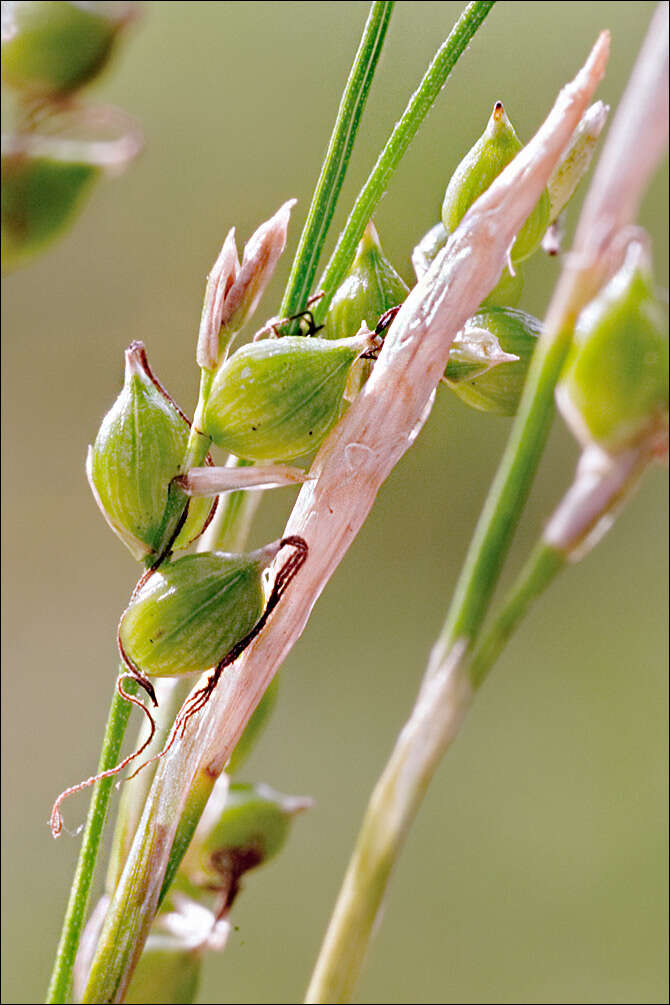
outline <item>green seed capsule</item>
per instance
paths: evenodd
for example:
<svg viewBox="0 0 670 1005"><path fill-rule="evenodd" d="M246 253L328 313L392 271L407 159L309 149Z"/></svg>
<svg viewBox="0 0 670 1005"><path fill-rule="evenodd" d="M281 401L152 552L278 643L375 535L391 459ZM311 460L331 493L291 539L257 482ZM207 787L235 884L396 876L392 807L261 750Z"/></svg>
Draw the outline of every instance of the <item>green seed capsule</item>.
<svg viewBox="0 0 670 1005"><path fill-rule="evenodd" d="M346 277L334 296L327 316L324 337L331 339L340 339L357 333L363 323L369 330L374 330L380 317L389 309L402 304L409 292L409 288L384 255L374 223L370 222L358 246L355 258ZM372 362L368 360L360 360L352 368L345 393L347 398L353 399L371 374Z"/></svg>
<svg viewBox="0 0 670 1005"><path fill-rule="evenodd" d="M215 374L203 419L204 430L218 446L241 458L254 461L292 459L308 453L318 446L338 419L348 375L353 363L374 342L370 336L363 334L348 339L330 340L314 337L289 336L247 344L235 352Z"/></svg>
<svg viewBox="0 0 670 1005"><path fill-rule="evenodd" d="M479 410L507 416L516 414L531 359L541 328L541 322L529 314L510 308L487 308L471 317L453 342L445 375L445 382L465 403Z"/></svg>
<svg viewBox="0 0 670 1005"><path fill-rule="evenodd" d="M93 492L107 522L136 558L141 559L153 553L159 544L170 482L177 476L185 450L190 428L186 419L156 381L149 367L143 345L135 341L126 352L126 369L123 389L103 421L93 446L89 449L87 472ZM174 544L175 548L184 547L200 533L211 509L211 499L191 500L186 522Z"/></svg>
<svg viewBox="0 0 670 1005"><path fill-rule="evenodd" d="M668 401L668 336L666 319L656 299L647 255L638 243L630 248L623 266L582 313L576 326L574 343L559 384L557 399L564 418L583 445L596 444L612 454L618 453L667 423Z"/></svg>
<svg viewBox="0 0 670 1005"><path fill-rule="evenodd" d="M441 221L426 233L414 250L412 256L412 260L417 279L421 279L439 253L447 243L449 235ZM481 307L514 307L519 303L523 289L523 279L520 268L517 264L513 275L506 267L497 285L482 302Z"/></svg>
<svg viewBox="0 0 670 1005"><path fill-rule="evenodd" d="M293 816L311 806L311 800L283 796L265 785L232 783L226 792L214 790L192 843L183 861L182 872L196 885L223 885L236 882L243 873L267 861L278 853L286 841Z"/></svg>
<svg viewBox="0 0 670 1005"><path fill-rule="evenodd" d="M502 102L497 102L485 131L461 162L454 173L447 188L442 209L442 221L447 231L451 233L456 229L466 212L523 147L505 113ZM550 221L550 206L549 195L546 188L538 203L522 227L511 250L511 257L514 262L522 261L536 250Z"/></svg>
<svg viewBox="0 0 670 1005"><path fill-rule="evenodd" d="M164 563L146 579L131 599L119 625L119 644L123 655L145 675L159 677L201 673L215 666L255 626L264 610L263 573L280 549L278 542L247 555L236 555L219 552L205 552L188 555Z"/></svg>
<svg viewBox="0 0 670 1005"><path fill-rule="evenodd" d="M108 59L119 31L132 15L135 4L79 3L56 0L49 2L13 2L2 3L2 82L31 95L54 97L74 91L97 75Z"/></svg>
<svg viewBox="0 0 670 1005"><path fill-rule="evenodd" d="M333 297L326 321L325 338L339 339L354 335L359 331L362 323L373 330L382 314L403 302L409 293L409 288L384 255L376 229L370 222L359 244L350 270Z"/></svg>
<svg viewBox="0 0 670 1005"><path fill-rule="evenodd" d="M2 161L2 202L1 217L2 239L2 271L12 269L30 260L64 232L75 218L82 202L101 172L99 167L89 163L63 160L21 153L6 152L3 148Z"/></svg>

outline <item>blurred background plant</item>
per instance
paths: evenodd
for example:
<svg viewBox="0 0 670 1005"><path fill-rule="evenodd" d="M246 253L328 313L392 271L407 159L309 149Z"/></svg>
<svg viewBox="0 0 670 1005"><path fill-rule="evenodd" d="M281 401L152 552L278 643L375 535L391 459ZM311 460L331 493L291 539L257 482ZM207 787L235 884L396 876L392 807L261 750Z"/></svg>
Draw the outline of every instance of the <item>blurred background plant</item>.
<svg viewBox="0 0 670 1005"><path fill-rule="evenodd" d="M136 122L118 108L81 102L80 92L104 70L129 23L135 18L139 5L129 2L79 3L42 0L27 2L2 2L2 69L3 99L6 91L13 97L12 129L2 134L2 267L5 272L27 263L69 229L93 184L104 173L120 173L139 152L142 138ZM3 106L3 119L11 114Z"/></svg>
<svg viewBox="0 0 670 1005"><path fill-rule="evenodd" d="M271 208L300 187L306 205L322 146L298 143L305 122L326 133L367 5L262 5L282 43L275 50L252 22L252 5L195 5L187 22L160 4L133 43L135 65L110 90L110 97L136 109L155 137L148 174L144 162L95 212L50 258L10 282L5 362L19 366L13 332L32 332L39 413L20 407L21 388L8 385L5 401L20 423L22 442L38 453L48 415L55 449L40 467L40 490L21 479L21 509L12 510L22 549L9 546L7 570L16 591L9 604L12 666L29 668L39 690L31 715L50 707L41 750L27 715L6 730L21 766L20 790L5 786L5 796L26 805L25 817L5 821L32 863L12 909L22 940L10 944L18 984L8 985L7 998L30 1001L20 953L37 951L20 910L30 883L47 916L52 895L54 937L68 880L62 852L33 839L52 793L94 759L109 682L109 655L99 650L129 584L90 504L83 479L79 495L69 475L98 425L104 384L111 401L118 387L120 350L133 338L151 338L152 355L179 400L194 400L194 389L186 379L203 273L229 224L251 231L264 198ZM663 823L654 718L659 710L663 582L648 526L663 532L662 500L645 485L614 537L601 549L597 573L584 567L546 601L510 651L508 671L495 678L430 796L391 898L394 903L363 984L360 999L431 1000L444 996L443 942L449 946L449 994L456 1000L551 1000L640 1000L662 996L661 898L653 884L662 860ZM256 900L240 900L241 937L209 971L202 993L217 1000L295 1000L297 975L308 972L367 792L415 690L420 658L436 628L507 429L441 394L432 419L414 450L400 466L294 656L268 736L253 757L254 775L314 793L318 805L285 851L282 869L268 870ZM651 11L590 13L574 5L546 5L542 13L507 2L478 37L475 113L473 66L460 67L376 216L387 252L410 284L409 251L437 216L446 181L490 113L492 98L505 97L519 133L529 135L588 38L606 21L614 33L614 62L602 93L616 101ZM360 180L413 80L459 11L455 4L401 7L382 69L348 186ZM569 438L557 431L520 537L529 544L575 456ZM35 582L33 549L70 565L75 536L86 554L67 599L49 582ZM535 255L523 305L541 315L556 269ZM242 132L250 111L211 100L228 82L245 73L259 134ZM301 110L295 136L273 136L273 97ZM257 545L275 536L286 504L269 500L259 520ZM291 51L318 86L311 107L284 60ZM499 53L516 51L523 32L526 81L506 77ZM561 55L550 53L551 83L534 46L560 29L565 42ZM657 181L645 204L644 219L653 235L665 191ZM330 73L316 68L337 54L316 40L335 32L343 47ZM245 140L232 152L218 137L221 119ZM81 744L90 721L90 749L68 752L72 740L58 722L69 723ZM49 672L38 678L47 634L66 642L50 648ZM65 766L54 783L47 751L57 744ZM634 604L631 566L644 579L645 605ZM254 53L235 53L236 34L259 41ZM265 73L278 75L285 97L268 94ZM388 544L402 536L412 549L412 560ZM174 73L174 88L166 102L164 59ZM637 805L645 828L630 826L630 803ZM631 606L636 630L616 631ZM29 299L34 282L50 292L45 301ZM663 274L665 248L657 239L657 273ZM328 776L312 760L316 749L327 758ZM263 973L244 967L263 953ZM96 576L96 608L90 607L90 578ZM533 821L532 833L519 834L520 819ZM388 962L402 947L403 969ZM563 734L569 727L574 745L566 753ZM43 514L45 467L50 504ZM482 947L482 917L491 936ZM54 397L53 386L73 390ZM519 723L519 703L529 710Z"/></svg>

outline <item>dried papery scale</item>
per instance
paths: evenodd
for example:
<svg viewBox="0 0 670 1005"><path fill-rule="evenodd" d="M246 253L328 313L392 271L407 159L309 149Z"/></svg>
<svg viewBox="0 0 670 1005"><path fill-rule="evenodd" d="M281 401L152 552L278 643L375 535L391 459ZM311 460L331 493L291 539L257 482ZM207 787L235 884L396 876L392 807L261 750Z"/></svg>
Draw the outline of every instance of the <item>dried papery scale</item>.
<svg viewBox="0 0 670 1005"><path fill-rule="evenodd" d="M241 458L254 461L288 460L305 455L318 447L339 417L349 371L356 360L365 354L377 352L382 342L374 333L365 332L348 339L329 340L317 337L288 336L278 339L266 339L243 346L221 366L214 377L203 416L203 429L216 445Z"/></svg>
<svg viewBox="0 0 670 1005"><path fill-rule="evenodd" d="M470 207L523 148L505 112L502 102L497 101L484 133L459 164L451 178L447 187L442 208L442 221L447 232L453 233ZM550 206L548 190L544 189L536 205L521 228L510 250L510 263L521 262L534 252L539 245L550 221Z"/></svg>
<svg viewBox="0 0 670 1005"><path fill-rule="evenodd" d="M516 414L530 363L542 326L538 319L524 312L509 307L480 310L470 319L454 339L443 381L468 405L481 411L510 417Z"/></svg>
<svg viewBox="0 0 670 1005"><path fill-rule="evenodd" d="M226 766L226 775L235 776L247 759L263 732L277 703L279 687L279 676L275 676L270 684L249 720Z"/></svg>
<svg viewBox="0 0 670 1005"><path fill-rule="evenodd" d="M439 253L445 246L450 236L440 220L423 237L413 249L411 258L417 280L421 279ZM498 283L482 302L482 307L489 306L513 307L517 305L523 292L523 277L521 267L518 263L514 266L514 273L510 272L509 268L505 268Z"/></svg>
<svg viewBox="0 0 670 1005"><path fill-rule="evenodd" d="M70 95L97 76L106 64L123 28L136 16L138 5L134 3L82 2L29 2L9 0L2 3L2 82L26 97L55 101Z"/></svg>
<svg viewBox="0 0 670 1005"><path fill-rule="evenodd" d="M207 280L196 353L198 365L205 370L213 370L224 361L234 338L254 313L285 247L290 213L297 200L291 199L284 203L276 213L256 230L245 246L241 263L238 256L234 227L229 231Z"/></svg>
<svg viewBox="0 0 670 1005"><path fill-rule="evenodd" d="M299 485L311 477L303 469L281 464L268 464L250 467L229 465L224 467L209 466L200 468L192 468L183 475L178 476L174 481L190 498L201 498L228 492L265 490L271 488Z"/></svg>

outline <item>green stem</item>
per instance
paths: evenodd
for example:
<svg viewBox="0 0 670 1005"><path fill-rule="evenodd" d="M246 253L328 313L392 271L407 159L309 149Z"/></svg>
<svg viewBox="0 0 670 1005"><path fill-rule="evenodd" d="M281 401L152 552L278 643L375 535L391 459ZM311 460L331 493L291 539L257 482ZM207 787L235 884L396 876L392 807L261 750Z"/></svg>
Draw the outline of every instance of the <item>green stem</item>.
<svg viewBox="0 0 670 1005"><path fill-rule="evenodd" d="M437 766L457 734L476 688L483 680L532 602L549 584L564 564L565 557L542 541L533 552L486 637L470 657L466 645L461 643L446 650L441 642L436 645L415 706L376 785L367 809L305 1000L309 1003L343 1003L351 1000L393 868Z"/></svg>
<svg viewBox="0 0 670 1005"><path fill-rule="evenodd" d="M107 867L106 892L112 894L121 875L155 772L156 764L149 764L128 784L123 784ZM186 679L175 678L156 680L156 690L159 704L154 713L155 735L149 747L144 751L143 760L147 762L162 751L177 714L190 689L190 682ZM135 747L140 747L146 738L146 723L142 722Z"/></svg>
<svg viewBox="0 0 670 1005"><path fill-rule="evenodd" d="M474 688L478 689L499 657L512 634L533 603L550 584L565 564L565 555L541 541L532 552L494 619L490 627L476 645L469 662L469 676Z"/></svg>
<svg viewBox="0 0 670 1005"><path fill-rule="evenodd" d="M357 199L319 284L325 294L313 311L316 322L323 321L332 297L343 279L354 257L357 245L379 201L385 192L392 176L447 80L453 68L494 4L495 0L476 0L466 7L446 40L439 49L388 140Z"/></svg>
<svg viewBox="0 0 670 1005"><path fill-rule="evenodd" d="M300 240L280 309L280 315L284 317L292 315L303 308L309 297L323 247L348 166L360 122L366 103L370 87L383 46L394 2L374 2L371 7L361 40L344 90L324 161Z"/></svg>
<svg viewBox="0 0 670 1005"><path fill-rule="evenodd" d="M446 649L458 639L474 640L482 624L531 486L550 428L554 412L554 389L571 343L572 327L567 325L550 339L541 338L534 354L516 420L470 545L440 641Z"/></svg>
<svg viewBox="0 0 670 1005"><path fill-rule="evenodd" d="M214 371L201 367L201 372L198 398L184 458L181 467L182 473L189 471L193 467L202 465L211 444L211 438L202 432L203 424L203 415L209 396L214 377Z"/></svg>
<svg viewBox="0 0 670 1005"><path fill-rule="evenodd" d="M392 871L436 767L455 736L471 701L472 691L464 665L465 650L454 648L446 661L434 653L414 707L396 742L394 749L372 793L313 974L305 999L305 1003L345 1003L352 999Z"/></svg>
<svg viewBox="0 0 670 1005"><path fill-rule="evenodd" d="M216 779L213 775L201 770L192 784L182 811L171 849L168 863L159 899L159 907L167 893L175 877L180 864L187 849L213 789Z"/></svg>
<svg viewBox="0 0 670 1005"><path fill-rule="evenodd" d="M46 999L46 1003L66 1003L71 993L74 963L86 913L100 843L103 831L114 778L107 778L96 783L90 804L75 874L72 885L53 971ZM118 763L123 739L132 706L115 691L106 726L97 772L106 771ZM138 692L135 682L128 680L125 685L127 692L134 695Z"/></svg>

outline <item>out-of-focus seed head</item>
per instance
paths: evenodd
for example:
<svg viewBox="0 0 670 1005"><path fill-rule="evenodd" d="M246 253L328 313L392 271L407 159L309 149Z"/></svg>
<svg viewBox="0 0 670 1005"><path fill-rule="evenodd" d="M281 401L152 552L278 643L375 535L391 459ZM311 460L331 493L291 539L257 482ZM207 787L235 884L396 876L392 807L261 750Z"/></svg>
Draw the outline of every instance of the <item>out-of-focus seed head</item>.
<svg viewBox="0 0 670 1005"><path fill-rule="evenodd" d="M119 174L141 150L142 140L137 123L123 112L110 106L99 107L68 104L50 107L48 113L37 117L29 130L2 135L2 271L26 264L58 238L70 227L95 181L104 174Z"/></svg>
<svg viewBox="0 0 670 1005"><path fill-rule="evenodd" d="M96 165L83 162L73 162L21 153L14 153L2 151L2 203L1 218L2 240L2 270L8 271L27 262L64 233L74 220L81 205L101 171Z"/></svg>
<svg viewBox="0 0 670 1005"><path fill-rule="evenodd" d="M532 356L541 328L540 321L527 313L511 308L486 308L471 317L453 342L445 375L445 382L465 403L479 410L507 416L516 414Z"/></svg>
<svg viewBox="0 0 670 1005"><path fill-rule="evenodd" d="M561 159L552 172L547 185L550 202L550 222L554 222L572 197L580 181L587 171L594 153L601 132L607 120L610 108L601 101L592 104L584 114L573 134L569 144Z"/></svg>
<svg viewBox="0 0 670 1005"><path fill-rule="evenodd" d="M448 184L442 208L442 222L450 234L457 228L466 212L523 147L505 113L502 103L497 101L485 132L462 160ZM522 261L536 250L550 221L549 193L545 190L537 204L519 232L511 250L512 262Z"/></svg>
<svg viewBox="0 0 670 1005"><path fill-rule="evenodd" d="M73 92L97 76L107 61L121 30L135 14L137 3L89 2L83 3L48 0L29 2L2 2L2 82L25 94L54 99Z"/></svg>
<svg viewBox="0 0 670 1005"><path fill-rule="evenodd" d="M292 459L306 454L317 448L338 419L348 375L354 361L374 343L374 337L364 334L349 339L329 340L316 337L289 336L258 341L241 347L219 368L213 381L203 418L203 429L217 445L241 458L255 461Z"/></svg>
<svg viewBox="0 0 670 1005"><path fill-rule="evenodd" d="M157 381L150 370L143 345L136 341L127 349L124 385L115 403L105 417L87 459L87 473L93 493L106 521L137 559L144 559L158 549L170 482L177 476L189 436L189 423ZM191 501L186 522L174 544L175 548L184 547L202 531L213 502L206 498Z"/></svg>
<svg viewBox="0 0 670 1005"><path fill-rule="evenodd" d="M657 437L660 431L668 428L668 339L667 320L655 296L648 254L642 244L635 242L630 246L623 266L582 313L576 326L574 342L557 390L557 401L564 418L583 446L595 444L611 454L616 454L644 439Z"/></svg>
<svg viewBox="0 0 670 1005"><path fill-rule="evenodd" d="M233 783L228 786L217 784L180 869L192 883L202 886L236 887L239 877L245 872L266 862L279 852L287 839L292 819L299 813L313 805L309 799L285 796L262 784Z"/></svg>

